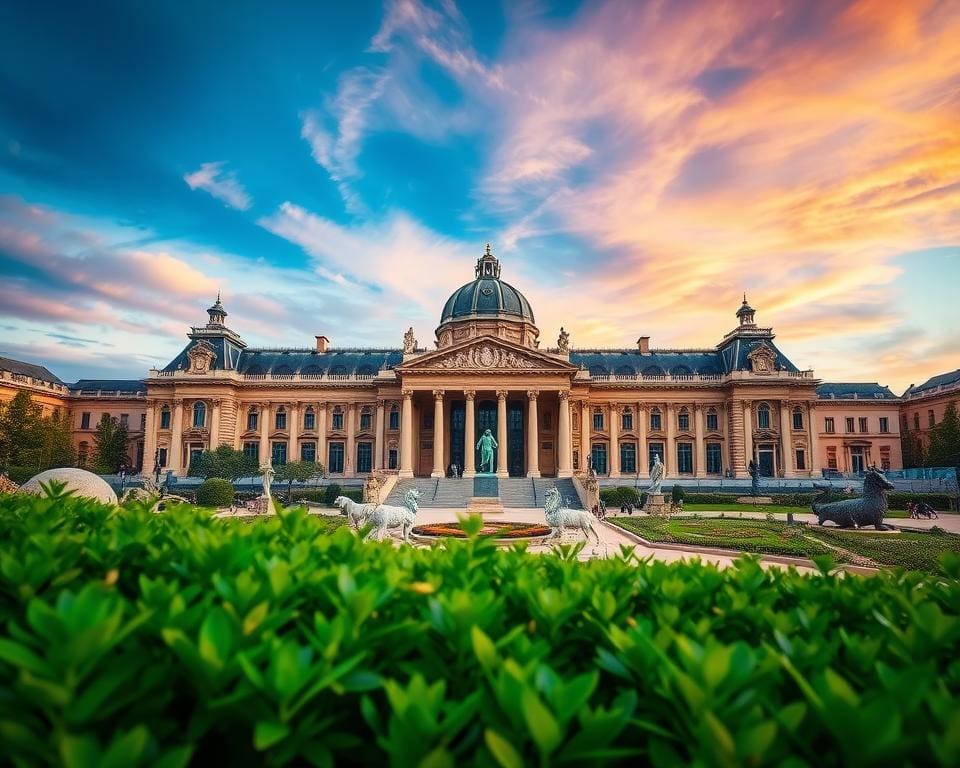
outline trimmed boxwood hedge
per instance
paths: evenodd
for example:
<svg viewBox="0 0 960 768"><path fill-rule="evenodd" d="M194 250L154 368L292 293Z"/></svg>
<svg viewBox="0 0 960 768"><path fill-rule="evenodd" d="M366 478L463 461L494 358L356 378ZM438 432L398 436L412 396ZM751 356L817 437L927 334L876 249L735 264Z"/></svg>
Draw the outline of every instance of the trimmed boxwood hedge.
<svg viewBox="0 0 960 768"><path fill-rule="evenodd" d="M960 763L960 581L960 563L945 558L946 578L891 571L867 578L818 575L764 569L750 557L725 570L697 563L640 561L628 549L604 560L579 561L575 547L535 556L476 538L424 549L365 542L343 526L332 535L316 520L294 510L246 526L181 509L155 516L144 507L112 508L83 500L18 497L0 498L0 737L5 760L17 765L60 764L74 766L295 765L344 766L707 765L929 766Z"/></svg>
<svg viewBox="0 0 960 768"><path fill-rule="evenodd" d="M234 503L235 491L231 482L222 478L209 478L199 485L195 493L196 503L203 506L218 507L228 506Z"/></svg>

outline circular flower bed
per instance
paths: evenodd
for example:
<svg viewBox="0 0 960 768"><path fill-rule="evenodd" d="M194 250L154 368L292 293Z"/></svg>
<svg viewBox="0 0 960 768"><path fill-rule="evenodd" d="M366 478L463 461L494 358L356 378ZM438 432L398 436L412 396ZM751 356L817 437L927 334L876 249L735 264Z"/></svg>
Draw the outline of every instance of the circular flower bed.
<svg viewBox="0 0 960 768"><path fill-rule="evenodd" d="M513 540L517 539L544 538L552 532L548 526L542 524L524 523L505 521L485 521L479 535L499 539ZM412 534L428 538L441 538L446 537L463 538L467 537L459 522L450 522L424 525L413 527Z"/></svg>

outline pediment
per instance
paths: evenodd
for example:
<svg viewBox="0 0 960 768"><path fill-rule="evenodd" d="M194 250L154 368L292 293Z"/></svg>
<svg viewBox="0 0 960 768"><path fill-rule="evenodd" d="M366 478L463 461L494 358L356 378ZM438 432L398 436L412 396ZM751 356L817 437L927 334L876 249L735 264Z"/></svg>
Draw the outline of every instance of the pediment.
<svg viewBox="0 0 960 768"><path fill-rule="evenodd" d="M480 337L458 345L420 355L397 366L397 371L402 374L430 372L512 373L576 373L577 367L552 355L510 343L494 337Z"/></svg>

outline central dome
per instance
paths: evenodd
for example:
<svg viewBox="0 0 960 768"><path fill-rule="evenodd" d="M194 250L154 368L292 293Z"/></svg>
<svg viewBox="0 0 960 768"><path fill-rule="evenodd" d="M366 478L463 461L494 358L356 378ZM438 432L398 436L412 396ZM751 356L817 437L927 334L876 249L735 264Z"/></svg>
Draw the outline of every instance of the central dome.
<svg viewBox="0 0 960 768"><path fill-rule="evenodd" d="M500 265L487 243L485 254L477 262L475 280L462 286L453 293L444 305L441 318L441 325L449 322L475 318L502 318L534 324L534 316L530 304L524 295L512 286L500 279Z"/></svg>

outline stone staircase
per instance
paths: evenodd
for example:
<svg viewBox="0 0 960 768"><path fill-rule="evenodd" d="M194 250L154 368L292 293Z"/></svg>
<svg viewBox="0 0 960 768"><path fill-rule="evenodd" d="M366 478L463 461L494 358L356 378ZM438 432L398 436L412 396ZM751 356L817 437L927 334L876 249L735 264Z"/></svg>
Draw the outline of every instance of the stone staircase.
<svg viewBox="0 0 960 768"><path fill-rule="evenodd" d="M392 505L400 505L409 488L417 488L420 493L419 507L424 508L438 508L465 509L472 498L498 498L503 508L542 508L545 494L549 488L556 486L564 500L564 505L574 509L582 509L572 479L543 478L539 479L521 478L500 478L485 477L476 479L432 478L420 478L399 480L385 502Z"/></svg>

